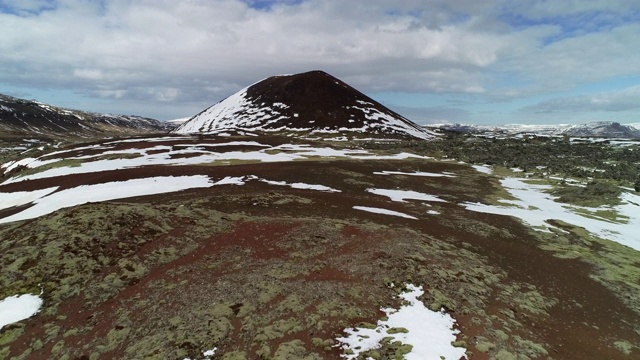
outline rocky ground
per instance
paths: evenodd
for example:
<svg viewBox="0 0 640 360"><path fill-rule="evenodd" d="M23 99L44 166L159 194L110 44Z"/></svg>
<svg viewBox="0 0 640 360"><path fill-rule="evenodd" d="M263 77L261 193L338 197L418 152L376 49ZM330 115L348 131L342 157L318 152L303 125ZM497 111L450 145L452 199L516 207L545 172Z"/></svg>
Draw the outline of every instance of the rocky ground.
<svg viewBox="0 0 640 360"><path fill-rule="evenodd" d="M39 217L0 225L0 299L17 294L42 292L44 306L34 317L3 327L0 333L0 358L33 359L201 359L205 350L217 348L215 359L338 359L345 351L336 339L348 328L372 326L385 315L380 308L401 306L397 296L407 283L425 287L422 302L435 312L443 308L456 320L459 332L455 345L466 349L470 359L630 359L640 356L640 256L636 250L588 234L582 229L555 219L552 231L540 232L511 217L470 211L460 204L471 202L494 203L505 194L496 175L483 173L466 164L423 157L398 157L391 150L368 151L378 157L307 155L290 160L270 162L244 157L194 161L207 153L246 153L262 147L246 144L251 140L272 148L261 148L265 156L295 155L302 152L277 146L297 141L276 137L163 138L87 147L40 159L61 159L40 168L16 167L6 174L0 192L30 191L58 186L57 192L86 185L155 177L204 175L216 182L229 178L237 181L208 187L92 203L65 208ZM83 162L144 158L150 165L82 173L78 158ZM378 359L398 359L408 350L404 344L389 342L365 355ZM397 199L375 193L371 189L400 190L435 196L437 200ZM164 152L172 159L193 159L191 164L159 164L147 160ZM67 175L14 180L58 168L69 168ZM331 144L305 141L306 145L352 150L354 143ZM0 219L19 213L29 204L0 210ZM408 217L373 213L353 207L366 207L398 212ZM291 184L324 185L320 190ZM129 149L147 149L142 154Z"/></svg>

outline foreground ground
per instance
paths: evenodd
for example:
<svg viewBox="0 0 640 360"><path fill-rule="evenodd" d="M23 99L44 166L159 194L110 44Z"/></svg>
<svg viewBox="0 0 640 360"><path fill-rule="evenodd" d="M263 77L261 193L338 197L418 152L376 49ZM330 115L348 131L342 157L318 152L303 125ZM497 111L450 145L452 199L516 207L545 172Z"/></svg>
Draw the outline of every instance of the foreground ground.
<svg viewBox="0 0 640 360"><path fill-rule="evenodd" d="M549 219L545 230L535 229L516 218L475 210L470 204L497 205L497 199L510 197L497 175L466 164L389 151L365 151L334 144L294 141L282 137L165 137L145 140L104 142L60 150L54 154L4 166L6 180L0 186L6 206L0 207L0 299L17 294L41 294L45 304L34 317L3 327L0 333L0 357L24 359L60 358L75 359L119 358L202 359L207 349L217 349L209 358L234 359L332 359L348 353L337 340L348 327L371 327L385 315L380 309L402 305L398 297L410 283L425 288L421 301L434 312L443 309L457 321L457 343L473 359L586 359L630 359L640 356L640 256L636 250L596 236L562 219ZM405 344L389 342L364 355L382 359L400 358L408 350Z"/></svg>

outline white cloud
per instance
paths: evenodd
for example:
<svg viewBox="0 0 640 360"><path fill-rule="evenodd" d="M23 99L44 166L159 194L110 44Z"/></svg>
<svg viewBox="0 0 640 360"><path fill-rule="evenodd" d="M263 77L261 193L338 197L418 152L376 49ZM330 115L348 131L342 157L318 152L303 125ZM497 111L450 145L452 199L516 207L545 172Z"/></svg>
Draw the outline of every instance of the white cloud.
<svg viewBox="0 0 640 360"><path fill-rule="evenodd" d="M611 112L617 112L633 110L636 111L640 110L640 85L617 91L605 92L589 95L584 95L572 97L567 97L544 101L531 106L524 107L520 112L529 113L559 113L576 112L587 113L596 111Z"/></svg>
<svg viewBox="0 0 640 360"><path fill-rule="evenodd" d="M441 106L437 107L394 107L395 111L421 125L447 123L473 123L473 116L467 111L461 109L450 107Z"/></svg>
<svg viewBox="0 0 640 360"><path fill-rule="evenodd" d="M112 73L109 77L113 82L134 77L133 81L147 81L160 75L199 76L242 82L255 80L258 74L266 76L281 68L307 69L311 67L372 66L379 62L422 60L426 62L413 64L418 74L434 68L430 63L451 63L455 66L485 66L496 60L496 51L504 45L497 36L467 33L464 29L453 26L431 29L418 17L407 15L387 15L381 6L346 5L331 1L311 1L295 6L279 5L269 12L257 11L238 1L184 2L165 1L145 2L109 1L104 10L96 3L68 0L54 10L25 18L2 14L3 33L1 49L3 54L15 54L14 58L3 56L3 66L21 61L41 71L34 78L48 77L52 67L72 74L72 68L99 68Z"/></svg>
<svg viewBox="0 0 640 360"><path fill-rule="evenodd" d="M171 107L170 117L192 115L242 87L271 75L321 69L330 72L365 92L393 91L460 94L483 94L485 99L514 98L554 91L569 90L582 83L639 73L640 55L635 49L640 27L622 18L640 7L628 1L533 1L529 2L457 0L417 0L350 2L331 0L282 1L273 3L268 10L256 9L239 0L184 1L162 0L115 0L105 1L63 0L53 2L0 0L0 55L0 83L23 88L47 88L72 90L84 95L112 99L114 105L136 110L135 100L142 115L158 116ZM547 17L576 15L587 24L593 11L600 11L612 19L597 18L608 25L586 33L566 32L567 24Z"/></svg>
<svg viewBox="0 0 640 360"><path fill-rule="evenodd" d="M82 69L77 69L73 70L73 75L76 77L89 80L100 80L104 78L104 75L101 69L90 69L84 68Z"/></svg>

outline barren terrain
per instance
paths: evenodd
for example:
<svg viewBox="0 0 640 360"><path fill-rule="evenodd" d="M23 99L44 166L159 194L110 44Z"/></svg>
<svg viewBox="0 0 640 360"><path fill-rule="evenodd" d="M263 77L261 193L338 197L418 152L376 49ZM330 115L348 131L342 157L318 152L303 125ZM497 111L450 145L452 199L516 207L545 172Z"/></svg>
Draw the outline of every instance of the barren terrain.
<svg viewBox="0 0 640 360"><path fill-rule="evenodd" d="M443 309L457 321L457 347L465 348L470 359L630 359L640 356L640 257L637 251L558 219L548 219L548 229L536 229L515 217L472 210L467 204L494 205L510 197L499 180L514 173L482 172L468 164L434 158L422 151L364 150L355 142L306 141L276 136L194 137L163 137L80 144L20 163L4 163L5 179L0 185L0 206L13 194L14 206L0 207L0 220L20 215L22 220L0 223L0 299L17 294L42 294L44 303L38 314L0 329L0 358L31 359L257 359L336 359L350 352L337 341L348 327L372 327L385 315L380 308L402 306L398 296L411 284L425 288L421 301L434 312ZM394 360L411 350L404 343L388 342L360 356ZM90 197L93 185L110 184L109 199ZM156 183L144 183L132 198L123 188L135 180L155 179ZM167 179L177 179L174 190L149 192ZM207 184L191 187L179 181L197 177ZM50 188L52 192L30 198L25 194ZM30 201L14 200L20 192ZM29 215L37 207L48 210ZM215 355L203 355L215 347Z"/></svg>

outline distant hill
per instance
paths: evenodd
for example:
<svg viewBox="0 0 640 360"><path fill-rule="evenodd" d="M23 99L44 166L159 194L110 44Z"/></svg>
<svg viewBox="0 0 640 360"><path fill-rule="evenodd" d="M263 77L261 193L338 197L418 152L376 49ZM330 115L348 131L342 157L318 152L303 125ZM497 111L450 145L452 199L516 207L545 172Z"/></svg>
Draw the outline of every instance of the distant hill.
<svg viewBox="0 0 640 360"><path fill-rule="evenodd" d="M640 137L640 129L632 124L625 125L615 122L591 122L593 123L578 124L538 125L513 124L501 126L490 126L463 124L446 124L430 125L426 127L433 130L437 129L470 133L498 133L507 135L528 134L533 134L551 136L558 136L593 137L634 139Z"/></svg>
<svg viewBox="0 0 640 360"><path fill-rule="evenodd" d="M434 137L433 133L417 125L367 96L340 80L322 71L312 71L294 75L273 76L243 89L196 115L176 129L175 133L204 133L225 130L276 131L280 130L306 132L317 134L354 134L395 136L426 139Z"/></svg>
<svg viewBox="0 0 640 360"><path fill-rule="evenodd" d="M175 125L144 117L127 115L102 114L62 108L35 101L16 98L0 94L0 133L7 135L51 137L87 137L117 135L131 135L158 132L167 132L175 127Z"/></svg>

